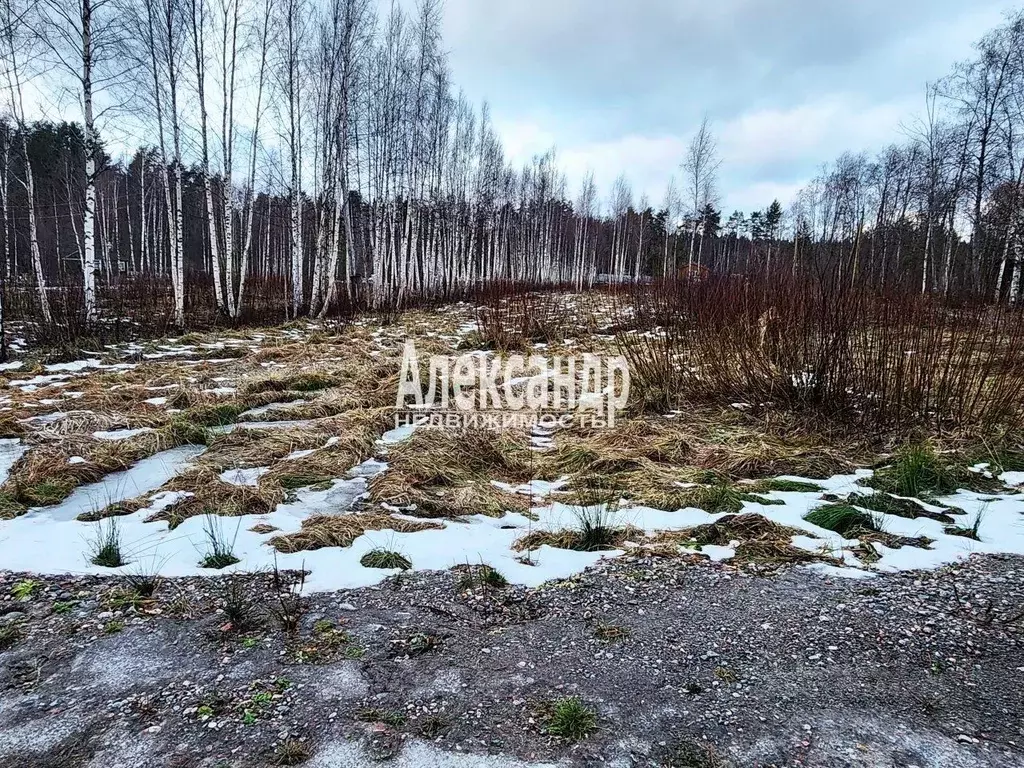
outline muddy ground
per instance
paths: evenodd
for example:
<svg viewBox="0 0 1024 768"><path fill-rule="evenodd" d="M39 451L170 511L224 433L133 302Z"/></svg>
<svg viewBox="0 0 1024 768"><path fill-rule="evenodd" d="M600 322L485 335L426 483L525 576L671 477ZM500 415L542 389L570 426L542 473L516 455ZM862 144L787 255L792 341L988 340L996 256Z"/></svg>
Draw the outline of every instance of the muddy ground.
<svg viewBox="0 0 1024 768"><path fill-rule="evenodd" d="M296 612L269 575L162 582L152 599L127 598L122 579L58 577L0 576L0 626L15 627L0 657L0 766L15 768L119 767L232 768L300 763L319 768L368 765L477 767L557 764L585 766L1024 766L1024 655L1021 651L1024 557L980 556L944 569L850 580L795 566L769 573L693 558L656 559L629 556L603 562L571 580L533 589L483 586L477 569L409 574L370 588L304 597L297 632L286 632L280 619ZM597 729L575 744L547 733L551 702L576 695L597 713ZM241 604L247 608L240 627L232 625L222 610Z"/></svg>

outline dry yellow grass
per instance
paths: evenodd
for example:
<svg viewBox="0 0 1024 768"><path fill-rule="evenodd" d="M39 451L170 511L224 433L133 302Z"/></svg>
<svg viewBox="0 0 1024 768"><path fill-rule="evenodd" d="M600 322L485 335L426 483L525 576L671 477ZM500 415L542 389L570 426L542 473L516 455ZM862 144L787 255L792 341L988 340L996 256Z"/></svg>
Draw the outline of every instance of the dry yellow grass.
<svg viewBox="0 0 1024 768"><path fill-rule="evenodd" d="M373 478L370 484L371 499L403 507L415 505L414 514L429 517L452 517L475 514L498 516L508 510L524 512L528 511L528 500L493 487L491 480L518 482L532 478L534 456L524 435L480 430L453 431L438 429L419 429L407 441L391 447L388 456L390 470Z"/></svg>
<svg viewBox="0 0 1024 768"><path fill-rule="evenodd" d="M284 491L276 484L260 484L256 486L240 486L221 481L215 469L203 466L197 466L180 474L163 487L167 490L188 492L193 494L151 516L150 520L166 520L172 529L188 518L208 514L232 517L237 516L266 514L273 511L284 498Z"/></svg>
<svg viewBox="0 0 1024 768"><path fill-rule="evenodd" d="M585 550L593 549L586 544L586 538L580 530L572 529L565 529L557 531L533 531L513 542L512 549L519 551L532 551L544 545L562 549ZM604 545L599 549L608 549L620 547L628 541L635 542L642 542L646 538L643 531L633 526L624 526L608 530L608 536L603 540Z"/></svg>
<svg viewBox="0 0 1024 768"><path fill-rule="evenodd" d="M822 552L813 552L795 547L790 543L793 535L809 535L804 531L780 525L757 514L724 515L715 522L677 531L660 533L651 539L648 546L670 550L673 546L685 551L699 545L735 546L735 555L727 562L735 566L749 563L770 564L796 563L817 561L838 564L836 559Z"/></svg>
<svg viewBox="0 0 1024 768"><path fill-rule="evenodd" d="M489 480L483 479L462 481L455 485L418 487L415 482L406 476L389 471L378 476L371 481L371 495L374 500L402 508L406 515L429 518L450 518L480 514L498 518L508 511L528 515L530 502L527 497L506 492L494 486Z"/></svg>
<svg viewBox="0 0 1024 768"><path fill-rule="evenodd" d="M584 472L591 474L605 474L631 470L639 467L644 459L678 465L686 461L692 452L685 435L672 426L643 419L631 419L618 422L614 428L588 430L582 434L578 431L558 435L556 453L548 460L557 474Z"/></svg>
<svg viewBox="0 0 1024 768"><path fill-rule="evenodd" d="M284 554L327 547L348 547L357 538L367 531L391 530L402 533L415 532L431 529L441 529L441 525L435 523L404 520L390 515L378 513L361 513L346 515L318 515L303 521L301 530L296 533L272 537L268 543Z"/></svg>
<svg viewBox="0 0 1024 768"><path fill-rule="evenodd" d="M113 441L95 439L89 434L70 434L34 447L12 467L8 479L0 488L0 494L24 506L56 504L65 498L79 485L96 482L109 473L124 470L139 460L181 443L175 435L163 430L155 430L126 439ZM68 461L73 457L80 457L85 460L73 464Z"/></svg>

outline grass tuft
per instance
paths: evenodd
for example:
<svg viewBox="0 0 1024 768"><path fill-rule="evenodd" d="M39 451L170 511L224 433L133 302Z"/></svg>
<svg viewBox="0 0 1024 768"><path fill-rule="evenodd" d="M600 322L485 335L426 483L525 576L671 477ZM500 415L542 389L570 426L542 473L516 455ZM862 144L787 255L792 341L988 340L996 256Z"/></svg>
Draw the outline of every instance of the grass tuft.
<svg viewBox="0 0 1024 768"><path fill-rule="evenodd" d="M129 573L125 577L131 589L143 599L148 599L153 597L162 582L162 579L155 570L145 570L141 568L136 568L133 573Z"/></svg>
<svg viewBox="0 0 1024 768"><path fill-rule="evenodd" d="M779 492L818 492L822 491L822 487L815 483L804 481L798 481L778 478L759 481L751 486L749 490L753 493L765 493L774 491Z"/></svg>
<svg viewBox="0 0 1024 768"><path fill-rule="evenodd" d="M488 564L482 564L476 567L468 567L457 583L457 588L461 590L472 589L479 586L484 588L499 589L506 587L508 583L507 579L497 570Z"/></svg>
<svg viewBox="0 0 1024 768"><path fill-rule="evenodd" d="M33 579L25 579L17 582L11 590L11 594L16 600L24 602L30 600L32 595L41 584Z"/></svg>
<svg viewBox="0 0 1024 768"><path fill-rule="evenodd" d="M406 723L407 719L404 713L399 710L395 710L383 708L362 708L355 713L354 717L357 721L371 723L382 723L393 728L398 728L402 726Z"/></svg>
<svg viewBox="0 0 1024 768"><path fill-rule="evenodd" d="M409 570L412 566L412 562L398 552L386 550L382 548L376 548L364 554L360 560L361 565L368 568L393 569Z"/></svg>
<svg viewBox="0 0 1024 768"><path fill-rule="evenodd" d="M579 524L579 536L578 540L573 548L582 551L598 551L612 549L620 539L619 532L610 522L609 507L605 504L582 507L574 510Z"/></svg>
<svg viewBox="0 0 1024 768"><path fill-rule="evenodd" d="M871 487L900 496L920 498L924 500L955 492L962 487L978 491L997 490L1001 483L968 469L940 455L931 443L911 443L897 451L891 464L876 471L873 477L864 482Z"/></svg>
<svg viewBox="0 0 1024 768"><path fill-rule="evenodd" d="M808 522L818 526L838 533L846 538L855 538L857 533L864 530L877 531L881 530L871 515L849 504L826 504L811 511L803 518Z"/></svg>
<svg viewBox="0 0 1024 768"><path fill-rule="evenodd" d="M975 517L972 523L968 526L950 525L943 530L948 534L968 538L975 540L980 541L979 531L986 509L982 508Z"/></svg>
<svg viewBox="0 0 1024 768"><path fill-rule="evenodd" d="M234 537L229 541L224 533L220 518L215 515L206 515L203 524L203 530L207 540L208 548L200 563L201 568L221 569L240 562L239 558L234 555L233 549L238 533L241 521L236 526Z"/></svg>
<svg viewBox="0 0 1024 768"><path fill-rule="evenodd" d="M246 589L242 580L230 578L224 585L222 597L222 610L231 631L242 632L253 629L259 626L261 622L258 602Z"/></svg>
<svg viewBox="0 0 1024 768"><path fill-rule="evenodd" d="M561 699L551 703L545 729L547 733L564 739L570 742L576 742L582 740L592 733L597 728L597 719L596 712L585 704L579 697L574 696Z"/></svg>
<svg viewBox="0 0 1024 768"><path fill-rule="evenodd" d="M858 493L851 494L846 498L847 503L866 509L909 519L924 517L947 523L953 523L954 519L947 513L928 510L915 500L895 497L885 492L878 492L870 494Z"/></svg>
<svg viewBox="0 0 1024 768"><path fill-rule="evenodd" d="M116 518L110 518L100 523L95 537L90 543L92 554L90 561L95 565L103 567L115 568L127 564L122 553L119 527Z"/></svg>
<svg viewBox="0 0 1024 768"><path fill-rule="evenodd" d="M288 579L277 567L276 562L273 574L273 583L276 596L269 609L271 614L285 633L294 636L298 631L302 616L306 607L302 597L302 592L305 579L305 571L300 573L297 580Z"/></svg>
<svg viewBox="0 0 1024 768"><path fill-rule="evenodd" d="M312 755L308 746L303 742L297 739L287 739L278 745L275 749L271 759L274 766L295 766L307 761Z"/></svg>
<svg viewBox="0 0 1024 768"><path fill-rule="evenodd" d="M18 623L12 621L0 626L0 652L8 650L16 644L22 635L21 629Z"/></svg>

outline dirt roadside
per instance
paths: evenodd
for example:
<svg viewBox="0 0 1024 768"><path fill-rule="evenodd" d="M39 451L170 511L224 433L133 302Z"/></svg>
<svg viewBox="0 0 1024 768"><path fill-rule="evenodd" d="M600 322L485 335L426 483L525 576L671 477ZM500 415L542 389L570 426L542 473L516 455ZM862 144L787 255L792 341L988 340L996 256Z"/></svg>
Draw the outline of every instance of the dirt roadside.
<svg viewBox="0 0 1024 768"><path fill-rule="evenodd" d="M193 579L163 583L152 601L125 600L123 581L93 578L36 578L27 600L10 596L25 574L0 574L0 625L19 627L0 657L0 766L15 768L131 767L236 768L303 762L306 766L518 766L523 765L714 766L1024 766L1024 619L1024 557L977 556L950 568L852 581L796 567L765 574L692 559L623 558L602 562L576 578L535 589L487 586L459 571L418 573L389 580L376 587L307 597L297 633L288 634L273 617L277 601L267 575L245 577L244 586L253 624L238 630L223 614L228 579ZM576 695L596 713L596 729L576 744L548 734L552 702Z"/></svg>

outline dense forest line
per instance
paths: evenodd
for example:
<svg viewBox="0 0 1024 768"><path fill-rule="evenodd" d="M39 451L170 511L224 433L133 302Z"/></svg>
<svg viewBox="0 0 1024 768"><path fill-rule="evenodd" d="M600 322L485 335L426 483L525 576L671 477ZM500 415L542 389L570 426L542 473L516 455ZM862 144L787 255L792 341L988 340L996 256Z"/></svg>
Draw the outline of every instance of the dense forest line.
<svg viewBox="0 0 1024 768"><path fill-rule="evenodd" d="M0 208L6 293L33 297L16 305L47 322L55 289L81 291L81 311L89 322L104 316L103 290L143 276L165 289L175 324L185 325L197 286L224 317L239 318L252 309L253 294L273 284L290 316L321 316L357 291L374 306L400 304L419 294L445 295L492 280L588 286L596 281L684 275L793 272L845 277L868 286L991 301L1019 301L1024 250L1024 12L1016 12L976 44L976 56L926 88L925 111L908 126L906 139L874 155L845 152L785 207L776 200L751 213L721 211L716 181L721 161L710 121L699 126L661 202L635 198L624 175L603 195L590 174L572 190L552 151L517 169L508 162L485 105L474 107L452 84L441 38L438 0L423 0L410 15L396 6L382 16L368 0L0 0L0 52L6 108L0 124ZM30 119L24 103L28 92L73 94L79 105L74 120L57 123ZM135 132L146 138L124 157L111 156Z"/></svg>

